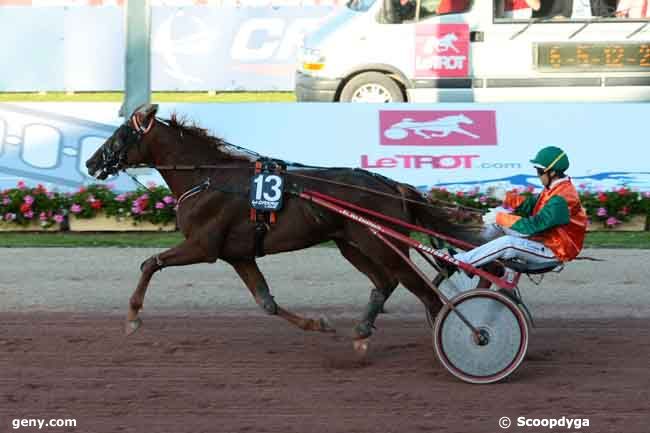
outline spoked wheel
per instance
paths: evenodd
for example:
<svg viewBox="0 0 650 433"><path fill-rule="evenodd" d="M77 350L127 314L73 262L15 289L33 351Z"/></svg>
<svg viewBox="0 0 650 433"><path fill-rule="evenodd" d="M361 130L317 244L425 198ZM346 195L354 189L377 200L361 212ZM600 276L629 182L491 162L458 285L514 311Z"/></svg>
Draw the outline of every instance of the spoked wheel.
<svg viewBox="0 0 650 433"><path fill-rule="evenodd" d="M497 382L507 377L517 369L525 357L528 344L528 328L526 320L522 312L511 300L496 292L485 290L476 290L463 294L453 300L454 307L479 331L480 336L476 336L472 331L449 306L445 306L437 316L433 331L433 342L436 354L443 366L455 376L467 383L484 384Z"/></svg>

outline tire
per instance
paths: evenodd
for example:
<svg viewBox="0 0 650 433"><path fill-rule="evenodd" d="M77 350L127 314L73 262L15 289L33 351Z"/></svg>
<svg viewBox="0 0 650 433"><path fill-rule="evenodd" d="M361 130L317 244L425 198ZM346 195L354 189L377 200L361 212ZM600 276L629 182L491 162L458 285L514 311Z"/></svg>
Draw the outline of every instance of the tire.
<svg viewBox="0 0 650 433"><path fill-rule="evenodd" d="M468 383L481 384L495 383L511 375L520 365L524 359L529 341L527 321L522 312L511 300L496 292L484 290L475 290L461 295L453 300L454 307L459 310L473 326L484 332L488 339L482 344L478 343L470 330L449 306L445 306L436 318L433 331L433 343L436 355L444 367L456 377Z"/></svg>
<svg viewBox="0 0 650 433"><path fill-rule="evenodd" d="M405 102L403 93L397 82L385 74L377 72L366 72L353 77L350 81L346 83L341 93L340 98L340 102L390 103L396 103Z"/></svg>

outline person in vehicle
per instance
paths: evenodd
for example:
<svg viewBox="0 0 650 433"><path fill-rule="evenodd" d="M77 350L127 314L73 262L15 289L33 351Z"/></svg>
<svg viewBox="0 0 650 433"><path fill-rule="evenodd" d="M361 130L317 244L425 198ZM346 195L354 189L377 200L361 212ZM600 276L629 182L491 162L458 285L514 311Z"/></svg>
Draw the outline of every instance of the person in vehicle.
<svg viewBox="0 0 650 433"><path fill-rule="evenodd" d="M526 0L533 10L532 14L532 18L570 18L573 10L573 0Z"/></svg>
<svg viewBox="0 0 650 433"><path fill-rule="evenodd" d="M558 262L567 262L576 258L582 249L587 225L587 216L582 206L576 189L565 173L569 166L569 161L565 152L560 148L551 146L541 149L532 161L544 189L539 195L526 198L513 192L507 192L503 203L505 207L514 211L500 210L493 210L484 217L487 229L499 228L505 234L474 249L453 256L460 261L479 267L498 259L518 259L528 263L541 264Z"/></svg>
<svg viewBox="0 0 650 433"><path fill-rule="evenodd" d="M436 14L439 15L458 13L466 12L469 8L469 0L441 0L436 10Z"/></svg>
<svg viewBox="0 0 650 433"><path fill-rule="evenodd" d="M592 15L598 17L613 17L616 10L616 6L617 0L590 0Z"/></svg>
<svg viewBox="0 0 650 433"><path fill-rule="evenodd" d="M648 0L620 0L617 6L616 13L616 17L637 19L650 18L650 5Z"/></svg>

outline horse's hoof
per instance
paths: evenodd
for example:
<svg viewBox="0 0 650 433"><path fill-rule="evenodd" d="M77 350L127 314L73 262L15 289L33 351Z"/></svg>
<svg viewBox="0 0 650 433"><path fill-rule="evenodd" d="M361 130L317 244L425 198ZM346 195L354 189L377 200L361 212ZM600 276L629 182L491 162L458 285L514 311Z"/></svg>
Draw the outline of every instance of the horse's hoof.
<svg viewBox="0 0 650 433"><path fill-rule="evenodd" d="M369 338L364 338L362 339L355 339L353 342L353 346L354 350L358 357L362 358L365 357L368 351L369 343Z"/></svg>
<svg viewBox="0 0 650 433"><path fill-rule="evenodd" d="M133 334L140 328L142 324L142 320L139 318L134 319L136 320L127 320L125 326L125 332L126 336L129 336Z"/></svg>
<svg viewBox="0 0 650 433"><path fill-rule="evenodd" d="M336 333L336 330L332 325L328 318L324 316L320 316L319 321L320 331L323 332L332 333Z"/></svg>

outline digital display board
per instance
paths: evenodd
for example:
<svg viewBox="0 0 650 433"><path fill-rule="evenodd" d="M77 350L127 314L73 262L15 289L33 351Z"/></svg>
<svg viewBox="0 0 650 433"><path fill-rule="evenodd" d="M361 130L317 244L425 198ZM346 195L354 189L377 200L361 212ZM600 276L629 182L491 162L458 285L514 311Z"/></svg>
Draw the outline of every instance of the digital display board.
<svg viewBox="0 0 650 433"><path fill-rule="evenodd" d="M574 42L570 43L560 42L534 43L534 61L536 69L542 72L563 72L582 71L586 72L605 71L613 72L618 71L628 72L633 71L650 71L650 42L634 42L626 43L614 42L610 43L604 42Z"/></svg>

